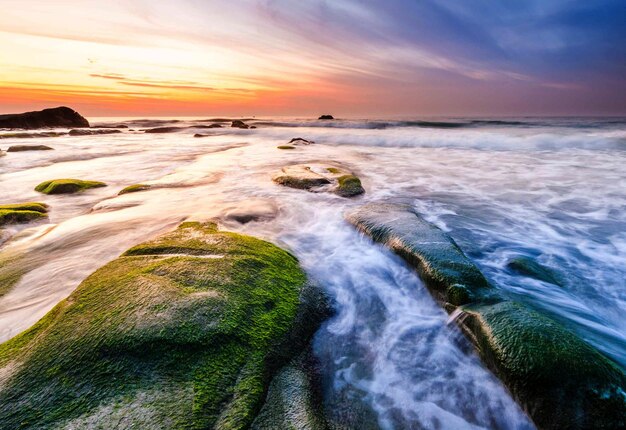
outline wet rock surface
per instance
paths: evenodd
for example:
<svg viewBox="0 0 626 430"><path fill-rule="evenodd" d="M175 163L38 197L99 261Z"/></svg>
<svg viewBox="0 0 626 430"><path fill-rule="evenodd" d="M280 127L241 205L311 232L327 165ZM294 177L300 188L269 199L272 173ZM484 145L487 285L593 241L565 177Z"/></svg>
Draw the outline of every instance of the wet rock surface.
<svg viewBox="0 0 626 430"><path fill-rule="evenodd" d="M275 394L295 372L302 372L301 367L280 369L300 354L327 313L327 305L319 290L311 285L291 254L267 242L248 236L218 231L214 223L182 223L178 229L135 247L91 275L70 295L29 330L0 346L0 367L3 377L0 387L0 420L6 428L38 429L43 428L113 428L123 420L125 426L150 429L209 428L248 428L262 409L278 409L263 406L268 388ZM262 421L274 428L273 423L292 422L295 413L302 428L316 428L321 419L297 399L311 398L304 378L296 384L289 384L289 401L303 406L297 410L283 410ZM273 405L279 402L272 393L267 401Z"/></svg>
<svg viewBox="0 0 626 430"><path fill-rule="evenodd" d="M386 245L402 257L417 270L428 288L448 312L458 312L456 321L474 344L486 364L499 376L540 429L622 428L626 423L626 375L621 368L559 323L533 310L525 304L508 299L501 291L490 284L450 237L439 229L421 218L410 206L395 204L369 204L347 214L346 219L358 229L376 241Z"/></svg>
<svg viewBox="0 0 626 430"><path fill-rule="evenodd" d="M284 167L272 177L273 181L284 186L316 192L332 192L343 197L353 197L363 193L365 191L361 185L360 179L347 170L336 165L316 163L300 164Z"/></svg>
<svg viewBox="0 0 626 430"><path fill-rule="evenodd" d="M7 152L15 152L36 151L41 151L52 150L54 149L50 147L45 145L13 145L15 146L10 146L7 150Z"/></svg>
<svg viewBox="0 0 626 430"><path fill-rule="evenodd" d="M89 122L77 112L70 108L66 107L58 107L47 109L17 114L0 115L0 128L10 128L33 129L42 128L65 127L89 127Z"/></svg>

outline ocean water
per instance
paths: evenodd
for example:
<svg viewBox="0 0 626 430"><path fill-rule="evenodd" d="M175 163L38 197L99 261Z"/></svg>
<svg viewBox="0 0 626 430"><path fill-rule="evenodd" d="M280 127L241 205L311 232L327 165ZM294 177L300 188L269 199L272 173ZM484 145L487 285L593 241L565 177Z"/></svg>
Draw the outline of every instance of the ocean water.
<svg viewBox="0 0 626 430"><path fill-rule="evenodd" d="M259 128L247 130L195 128L212 123L209 118L163 119L90 119L93 125L126 123L130 128L111 135L0 140L0 150L15 144L46 144L55 151L9 153L0 158L0 203L40 200L52 207L48 221L9 227L2 232L0 253L24 252L32 268L8 294L0 298L0 342L28 328L74 289L90 273L135 244L174 227L183 220L218 219L223 228L259 236L291 249L307 272L332 298L336 312L315 334L314 350L321 364L325 405L335 418L352 424L352 428L415 429L528 429L534 427L498 380L485 368L448 315L432 299L414 272L392 253L358 234L343 219L343 212L364 203L381 200L411 204L422 216L447 231L498 287L556 319L626 368L626 144L626 121L618 118L551 118L399 120L349 120L321 121L291 118L248 119ZM271 182L272 174L287 164L337 162L360 176L367 193L352 199L282 187ZM105 181L109 186L77 195L45 196L33 191L36 184L49 179L66 177ZM517 257L529 257L554 271L559 285L521 276L506 265ZM155 185L150 191L117 196L120 189L135 182ZM298 136L316 141L289 151L275 148ZM174 133L148 134L140 130L160 126L182 127ZM239 214L256 213L258 220L241 224ZM357 405L361 413L351 413L345 405ZM208 136L194 139L195 132Z"/></svg>

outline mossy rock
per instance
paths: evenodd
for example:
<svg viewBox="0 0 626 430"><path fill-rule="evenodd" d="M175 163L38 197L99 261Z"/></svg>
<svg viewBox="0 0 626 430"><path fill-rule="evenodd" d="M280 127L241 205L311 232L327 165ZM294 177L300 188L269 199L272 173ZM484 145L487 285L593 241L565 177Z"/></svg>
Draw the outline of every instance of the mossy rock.
<svg viewBox="0 0 626 430"><path fill-rule="evenodd" d="M15 146L10 146L7 150L7 152L15 152L36 151L41 151L52 150L54 149L50 147L45 145L13 145Z"/></svg>
<svg viewBox="0 0 626 430"><path fill-rule="evenodd" d="M37 191L46 194L70 194L84 191L88 189L103 187L107 186L105 183L96 181L88 181L76 179L57 179L43 182L35 187L35 191Z"/></svg>
<svg viewBox="0 0 626 430"><path fill-rule="evenodd" d="M376 241L388 246L415 268L434 297L440 301L448 312L461 312L456 321L474 344L485 363L498 375L540 429L624 428L626 424L626 376L623 369L559 323L521 303L510 300L490 284L451 238L435 226L422 219L410 206L393 204L369 204L347 214L346 219L358 229Z"/></svg>
<svg viewBox="0 0 626 430"><path fill-rule="evenodd" d="M324 164L313 163L311 164L301 164L285 166L272 177L273 181L279 184L293 188L302 189L315 192L332 192L343 197L353 197L365 192L358 177L341 167Z"/></svg>
<svg viewBox="0 0 626 430"><path fill-rule="evenodd" d="M252 237L217 230L215 224L183 223L177 230L132 248L88 277L76 290L30 329L0 346L0 422L8 429L116 427L151 429L209 428L230 429L248 429L261 408L272 376L304 348L327 310L318 290L309 285L294 256L269 243Z"/></svg>
<svg viewBox="0 0 626 430"><path fill-rule="evenodd" d="M27 203L0 205L0 225L19 223L24 223L43 218L47 216L48 207L45 203L27 202Z"/></svg>
<svg viewBox="0 0 626 430"><path fill-rule="evenodd" d="M151 186L146 184L135 184L126 187L119 192L118 195L122 195L124 194L145 191L151 188Z"/></svg>
<svg viewBox="0 0 626 430"><path fill-rule="evenodd" d="M335 193L343 197L351 197L359 195L364 193L365 191L363 187L359 178L353 175L343 175L337 178L338 184Z"/></svg>
<svg viewBox="0 0 626 430"><path fill-rule="evenodd" d="M291 150L296 149L296 147L292 145L281 145L277 146L277 149L286 150Z"/></svg>
<svg viewBox="0 0 626 430"><path fill-rule="evenodd" d="M511 260L506 264L508 268L522 275L559 286L563 286L562 276L554 270L542 265L532 258L521 256L523 257L518 257Z"/></svg>

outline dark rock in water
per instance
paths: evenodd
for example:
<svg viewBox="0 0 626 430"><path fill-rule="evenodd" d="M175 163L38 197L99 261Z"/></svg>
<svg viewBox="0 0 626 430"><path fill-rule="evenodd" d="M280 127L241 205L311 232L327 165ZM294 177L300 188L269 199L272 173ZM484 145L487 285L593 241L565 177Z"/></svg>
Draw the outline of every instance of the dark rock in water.
<svg viewBox="0 0 626 430"><path fill-rule="evenodd" d="M272 177L273 181L279 184L293 188L302 189L310 191L329 191L344 197L352 197L366 192L361 185L360 179L350 172L339 167L320 164L298 164L284 167ZM285 146L281 148L279 145L279 149L295 149L295 147Z"/></svg>
<svg viewBox="0 0 626 430"><path fill-rule="evenodd" d="M449 236L423 219L407 205L385 204L370 204L348 214L346 219L358 229L396 252L418 271L429 290L443 305L448 312L456 311L460 314L455 320L475 345L483 360L502 380L540 429L553 429L623 428L626 424L626 377L624 370L560 324L522 304L508 299L498 290L492 286Z"/></svg>
<svg viewBox="0 0 626 430"><path fill-rule="evenodd" d="M34 133L24 132L20 132L18 133L4 133L0 134L0 139L13 138L40 138L55 137L64 136L69 133L63 132L38 132Z"/></svg>
<svg viewBox="0 0 626 430"><path fill-rule="evenodd" d="M558 273L551 269L542 265L533 259L526 257L518 257L506 263L508 268L522 275L559 286L563 286L562 278Z"/></svg>
<svg viewBox="0 0 626 430"><path fill-rule="evenodd" d="M105 183L96 181L88 181L76 179L58 179L41 182L34 190L46 194L71 194L87 190L88 189L108 186Z"/></svg>
<svg viewBox="0 0 626 430"><path fill-rule="evenodd" d="M328 309L322 293L308 282L295 257L272 244L252 237L218 230L215 224L187 222L174 231L132 248L85 279L67 299L62 301L30 329L0 346L0 367L4 372L0 392L0 421L5 429L92 428L94 422L103 428L116 428L121 421L125 428L152 429L244 429L250 427L263 407L269 387L274 392L284 385L284 377L272 382L275 375L291 375L295 359L305 349ZM289 421L293 411L272 409L275 413L267 422L271 429L285 428L275 424ZM307 398L305 381L290 388L290 395ZM316 414L302 414L301 428L312 428ZM291 362L284 372L280 369Z"/></svg>
<svg viewBox="0 0 626 430"><path fill-rule="evenodd" d="M244 121L238 120L233 120L231 124L231 127L236 128L247 129L251 127L243 122Z"/></svg>
<svg viewBox="0 0 626 430"><path fill-rule="evenodd" d="M122 124L112 124L114 125L108 124L104 124L106 125L93 125L92 128L103 129L127 129L129 128L128 125Z"/></svg>
<svg viewBox="0 0 626 430"><path fill-rule="evenodd" d="M7 152L16 152L33 151L52 150L54 149L50 147L45 145L13 145L15 146L10 146L7 150Z"/></svg>
<svg viewBox="0 0 626 430"><path fill-rule="evenodd" d="M180 131L184 129L184 127L158 127L149 129L142 130L146 133L171 133Z"/></svg>
<svg viewBox="0 0 626 430"><path fill-rule="evenodd" d="M343 197L351 197L359 195L364 193L365 191L363 187L359 178L354 175L350 174L348 175L344 175L337 178L338 184L335 193Z"/></svg>
<svg viewBox="0 0 626 430"><path fill-rule="evenodd" d="M78 136L97 135L112 134L121 133L121 130L115 129L87 129L89 130L83 129L73 129L69 131L69 136Z"/></svg>
<svg viewBox="0 0 626 430"><path fill-rule="evenodd" d="M322 120L334 120L334 117L331 115L322 115L317 119Z"/></svg>
<svg viewBox="0 0 626 430"><path fill-rule="evenodd" d="M195 135L194 133L194 138L197 138L208 137L211 135L205 134L196 133Z"/></svg>
<svg viewBox="0 0 626 430"><path fill-rule="evenodd" d="M255 129L258 128L254 125L248 127L251 129Z"/></svg>
<svg viewBox="0 0 626 430"><path fill-rule="evenodd" d="M7 224L24 223L34 220L46 217L48 210L48 205L36 202L27 202L27 203L0 205L0 226Z"/></svg>
<svg viewBox="0 0 626 430"><path fill-rule="evenodd" d="M214 128L222 128L222 125L218 123L213 123L215 124L205 125L200 125L190 126L189 128L209 129Z"/></svg>
<svg viewBox="0 0 626 430"><path fill-rule="evenodd" d="M306 145L313 144L316 142L299 137L296 138L292 138L289 142L289 144L302 144Z"/></svg>
<svg viewBox="0 0 626 430"><path fill-rule="evenodd" d="M0 128L15 128L28 129L62 127L68 128L89 127L89 122L83 117L75 111L67 107L58 107L43 110L16 114L0 115Z"/></svg>

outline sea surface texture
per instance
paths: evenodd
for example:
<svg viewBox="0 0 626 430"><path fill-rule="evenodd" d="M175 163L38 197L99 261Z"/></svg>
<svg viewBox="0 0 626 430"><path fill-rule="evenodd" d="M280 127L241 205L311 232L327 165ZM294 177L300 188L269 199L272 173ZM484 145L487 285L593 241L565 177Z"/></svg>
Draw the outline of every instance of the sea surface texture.
<svg viewBox="0 0 626 430"><path fill-rule="evenodd" d="M294 252L307 272L331 297L336 311L315 336L314 351L320 362L326 407L337 420L349 422L355 428L410 429L529 429L534 427L497 378L485 368L471 346L444 310L435 302L412 269L390 251L359 234L344 219L344 212L370 202L386 201L410 204L426 219L448 232L491 282L511 296L556 319L620 365L626 368L626 121L619 119L467 119L314 121L294 118L243 119L257 129L241 129L207 118L168 119L90 118L92 125L128 125L117 134L0 139L0 149L26 144L51 146L53 150L8 153L0 159L0 204L39 201L51 206L47 221L8 226L0 237L3 250L25 255L30 268L16 286L0 298L0 342L28 328L71 292L89 274L134 245L173 228L182 221L218 219L225 228L265 238ZM332 162L360 176L366 194L352 198L285 187L272 182L272 176L285 165ZM43 195L33 190L40 182L59 178L73 178L105 182L108 186L70 195ZM299 136L315 142L286 150L276 148ZM149 184L148 190L118 195L119 191L132 184ZM179 127L167 133L144 133L143 128ZM520 261L542 269L542 276L519 265ZM347 405L357 405L363 413L345 415ZM211 124L223 124L223 128L205 128Z"/></svg>

